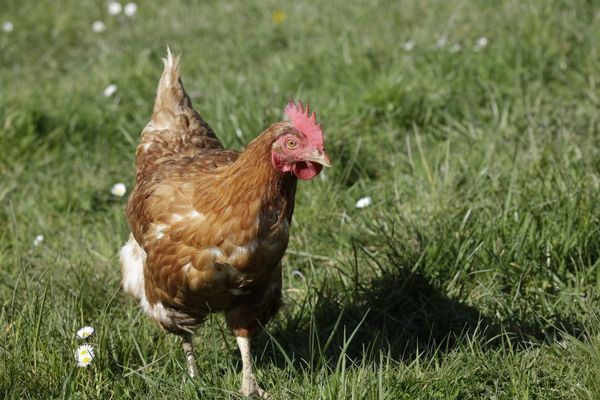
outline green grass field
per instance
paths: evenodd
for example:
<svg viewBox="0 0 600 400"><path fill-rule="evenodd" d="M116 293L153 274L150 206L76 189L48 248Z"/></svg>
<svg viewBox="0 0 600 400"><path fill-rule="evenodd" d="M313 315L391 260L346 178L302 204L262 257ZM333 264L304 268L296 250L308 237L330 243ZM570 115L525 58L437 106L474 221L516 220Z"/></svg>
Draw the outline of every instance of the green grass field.
<svg viewBox="0 0 600 400"><path fill-rule="evenodd" d="M443 0L278 2L272 1L142 1L134 18L108 15L105 1L62 0L41 2L5 0L0 20L13 22L14 31L0 33L0 399L238 398L241 364L237 348L220 315L213 316L195 338L201 376L194 382L185 377L185 362L178 338L161 333L119 289L120 273L116 254L129 233L124 213L126 198L111 196L110 189L117 181L133 187L135 147L140 131L149 118L167 44L183 57L182 76L194 103L227 146L239 149L280 116L289 97L307 101L318 111L334 166L314 181L300 183L289 249L284 261L285 307L254 345L258 381L276 399L600 399L600 147L600 10L594 1ZM76 329L91 324L97 332L89 341L97 354L90 367L78 368L75 361ZM371 195L373 205L357 210L356 200ZM90 27L95 20L105 21L106 31L95 34ZM103 93L108 84L117 84L118 92L106 98ZM44 241L34 246L35 236L44 235Z"/></svg>

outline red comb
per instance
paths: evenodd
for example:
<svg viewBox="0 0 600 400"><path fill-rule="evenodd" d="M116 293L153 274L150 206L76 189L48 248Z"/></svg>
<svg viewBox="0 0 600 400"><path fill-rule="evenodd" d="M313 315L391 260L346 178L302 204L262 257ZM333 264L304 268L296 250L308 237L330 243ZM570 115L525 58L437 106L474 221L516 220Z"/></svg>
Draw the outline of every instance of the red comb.
<svg viewBox="0 0 600 400"><path fill-rule="evenodd" d="M291 99L284 111L285 115L289 118L293 126L307 137L310 141L323 147L323 133L320 126L316 121L316 116L314 112L311 115L308 104L305 109L300 101L297 106Z"/></svg>

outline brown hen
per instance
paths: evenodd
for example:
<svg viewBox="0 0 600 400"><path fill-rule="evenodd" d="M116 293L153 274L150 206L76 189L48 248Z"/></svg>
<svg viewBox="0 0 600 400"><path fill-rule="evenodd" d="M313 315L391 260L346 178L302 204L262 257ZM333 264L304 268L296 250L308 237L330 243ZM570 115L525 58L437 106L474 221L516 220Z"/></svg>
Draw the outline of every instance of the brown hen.
<svg viewBox="0 0 600 400"><path fill-rule="evenodd" d="M281 304L282 258L288 243L297 179L310 179L331 163L323 147L323 135L314 115L300 105L289 103L285 111L289 121L276 122L264 131L241 152L226 150L208 125L192 107L179 76L179 57L174 58L169 50L158 88L152 118L143 131L136 153L136 185L129 198L127 214L132 234L120 253L123 289L137 298L146 314L166 330L182 337L190 376L197 375L192 343L192 335L209 313L223 311L228 325L235 335L241 352L243 367L241 392L245 395L255 394L266 396L257 383L252 371L250 351L250 338L276 314Z"/></svg>

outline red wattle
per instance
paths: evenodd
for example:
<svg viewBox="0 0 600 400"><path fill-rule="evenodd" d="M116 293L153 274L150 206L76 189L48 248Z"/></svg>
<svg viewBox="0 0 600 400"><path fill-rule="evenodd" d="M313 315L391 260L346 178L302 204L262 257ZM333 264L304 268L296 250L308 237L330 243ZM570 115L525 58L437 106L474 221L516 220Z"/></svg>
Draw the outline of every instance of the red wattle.
<svg viewBox="0 0 600 400"><path fill-rule="evenodd" d="M300 161L302 162L297 162L293 164L292 170L295 176L303 180L308 180L313 178L319 174L322 170L323 166L317 163L306 161Z"/></svg>

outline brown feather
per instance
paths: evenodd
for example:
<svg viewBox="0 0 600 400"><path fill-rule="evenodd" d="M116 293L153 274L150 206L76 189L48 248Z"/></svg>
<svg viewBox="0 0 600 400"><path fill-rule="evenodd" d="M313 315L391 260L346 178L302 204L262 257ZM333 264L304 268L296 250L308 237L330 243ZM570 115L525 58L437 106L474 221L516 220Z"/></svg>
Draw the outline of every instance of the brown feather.
<svg viewBox="0 0 600 400"><path fill-rule="evenodd" d="M240 153L224 149L210 128L193 109L181 83L178 70L179 59L169 59L159 85L152 121L145 128L136 153L137 183L130 197L127 212L133 236L145 253L144 278L146 299L150 306L161 304L168 312L170 318L158 320L163 327L176 333L183 333L196 328L210 311L225 311L228 324L241 336L250 335L275 314L281 303L281 259L286 249L294 205L296 179L291 173L283 173L273 167L270 157L272 144L278 136L294 128L287 122L276 123L263 132Z"/></svg>
<svg viewBox="0 0 600 400"><path fill-rule="evenodd" d="M151 120L143 130L141 140L136 152L136 181L141 180L154 165L196 155L200 150L223 149L222 145L210 127L193 108L191 101L184 89L180 76L179 67L180 57L174 57L169 51L168 58L163 60L165 64L165 68L158 85L154 108Z"/></svg>

